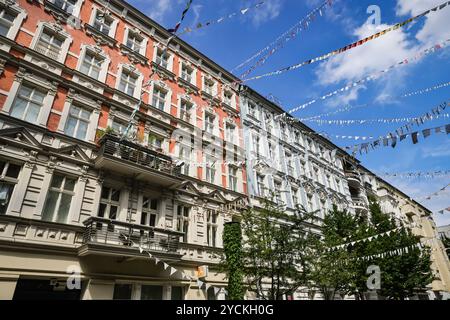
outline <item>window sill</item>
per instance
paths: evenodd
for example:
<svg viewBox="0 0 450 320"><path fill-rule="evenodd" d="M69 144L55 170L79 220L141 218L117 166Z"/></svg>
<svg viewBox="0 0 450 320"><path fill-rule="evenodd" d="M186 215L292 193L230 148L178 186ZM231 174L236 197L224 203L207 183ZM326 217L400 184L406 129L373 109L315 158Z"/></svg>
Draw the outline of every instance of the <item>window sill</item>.
<svg viewBox="0 0 450 320"><path fill-rule="evenodd" d="M138 52L134 50L123 44L120 44L119 48L120 48L121 53L129 58L130 62L135 63L139 63L143 65L144 66L148 65L149 59L142 55Z"/></svg>
<svg viewBox="0 0 450 320"><path fill-rule="evenodd" d="M112 48L116 47L117 43L117 40L107 35L88 24L85 24L86 33L92 37L93 37L96 42L100 45L107 45L111 47Z"/></svg>
<svg viewBox="0 0 450 320"><path fill-rule="evenodd" d="M176 77L176 75L172 72L166 68L160 65L159 65L152 61L151 63L152 69L155 72L164 80L169 80L167 79L174 81Z"/></svg>

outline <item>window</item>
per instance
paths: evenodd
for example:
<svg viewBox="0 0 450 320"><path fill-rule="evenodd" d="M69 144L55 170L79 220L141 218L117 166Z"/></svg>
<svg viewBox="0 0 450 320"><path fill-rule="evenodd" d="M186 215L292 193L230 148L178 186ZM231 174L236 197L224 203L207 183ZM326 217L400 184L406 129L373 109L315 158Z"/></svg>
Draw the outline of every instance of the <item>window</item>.
<svg viewBox="0 0 450 320"><path fill-rule="evenodd" d="M288 174L291 176L295 176L295 169L292 160L292 155L287 153L286 155L286 159L288 171Z"/></svg>
<svg viewBox="0 0 450 320"><path fill-rule="evenodd" d="M273 156L274 154L273 150L273 146L272 142L268 142L268 153L269 159L274 160L275 160Z"/></svg>
<svg viewBox="0 0 450 320"><path fill-rule="evenodd" d="M75 5L76 5L78 0L53 0L54 5L66 12L70 14L72 14L74 10Z"/></svg>
<svg viewBox="0 0 450 320"><path fill-rule="evenodd" d="M190 83L192 83L193 77L193 68L190 67L184 63L182 65L181 74L181 78L186 81Z"/></svg>
<svg viewBox="0 0 450 320"><path fill-rule="evenodd" d="M103 187L101 192L101 196L99 209L98 216L103 218L107 218L115 220L116 219L119 208L120 190L115 189L107 187Z"/></svg>
<svg viewBox="0 0 450 320"><path fill-rule="evenodd" d="M115 133L119 134L123 134L125 132L128 125L120 122L114 121L113 120L111 127Z"/></svg>
<svg viewBox="0 0 450 320"><path fill-rule="evenodd" d="M141 51L143 47L143 38L136 33L129 30L128 33L127 41L126 42L126 46L134 51L138 52L142 52Z"/></svg>
<svg viewBox="0 0 450 320"><path fill-rule="evenodd" d="M257 175L257 180L258 196L263 197L265 196L265 189L264 180L264 176L260 175Z"/></svg>
<svg viewBox="0 0 450 320"><path fill-rule="evenodd" d="M164 110L165 106L167 93L161 89L157 87L155 87L153 92L152 105L157 108L161 110Z"/></svg>
<svg viewBox="0 0 450 320"><path fill-rule="evenodd" d="M212 96L214 95L214 89L215 85L214 81L209 79L205 79L204 82L204 91L208 94Z"/></svg>
<svg viewBox="0 0 450 320"><path fill-rule="evenodd" d="M229 143L230 142L234 143L235 139L235 126L228 124L226 126L226 139Z"/></svg>
<svg viewBox="0 0 450 320"><path fill-rule="evenodd" d="M158 213L158 199L153 199L145 196L143 197L142 212L141 221L141 225L146 225L154 227L156 226Z"/></svg>
<svg viewBox="0 0 450 320"><path fill-rule="evenodd" d="M37 123L38 118L42 107L44 103L44 98L46 97L47 93L41 90L25 84L23 84L20 89L17 95L12 104L11 116L33 123Z"/></svg>
<svg viewBox="0 0 450 320"><path fill-rule="evenodd" d="M299 204L298 191L297 189L292 188L292 194L293 206L295 206Z"/></svg>
<svg viewBox="0 0 450 320"><path fill-rule="evenodd" d="M182 166L181 165L181 170L182 174L189 175L189 168L190 170L189 162L191 158L191 151L188 150L191 148L184 146L180 146L179 151L179 159L184 162Z"/></svg>
<svg viewBox="0 0 450 320"><path fill-rule="evenodd" d="M210 183L214 183L215 181L216 170L215 167L215 161L214 159L210 157L206 157L206 181Z"/></svg>
<svg viewBox="0 0 450 320"><path fill-rule="evenodd" d="M122 69L122 71L118 89L123 92L129 95L133 96L135 92L137 80L138 76L134 74L128 70L124 69Z"/></svg>
<svg viewBox="0 0 450 320"><path fill-rule="evenodd" d="M0 161L0 214L5 214L7 210L12 193L14 189L15 185L18 181L19 174L21 169L21 166L8 162Z"/></svg>
<svg viewBox="0 0 450 320"><path fill-rule="evenodd" d="M336 187L336 189L339 193L341 190L341 185L339 179L335 179Z"/></svg>
<svg viewBox="0 0 450 320"><path fill-rule="evenodd" d="M218 215L216 211L214 210L207 210L207 242L208 246L212 247L216 247L217 245L217 237L218 219Z"/></svg>
<svg viewBox="0 0 450 320"><path fill-rule="evenodd" d="M313 211L314 210L313 197L312 195L307 195L308 207L310 211Z"/></svg>
<svg viewBox="0 0 450 320"><path fill-rule="evenodd" d="M147 285L142 285L141 290L141 300L162 300L163 298L163 287L161 286Z"/></svg>
<svg viewBox="0 0 450 320"><path fill-rule="evenodd" d="M13 25L16 17L16 14L6 8L1 8L0 11L0 35L5 36L6 36Z"/></svg>
<svg viewBox="0 0 450 320"><path fill-rule="evenodd" d="M224 94L224 101L227 105L231 106L233 105L232 101L233 103L233 93L230 91L225 91Z"/></svg>
<svg viewBox="0 0 450 320"><path fill-rule="evenodd" d="M116 284L115 283L114 288L113 300L131 300L132 296L132 285L130 284Z"/></svg>
<svg viewBox="0 0 450 320"><path fill-rule="evenodd" d="M256 105L254 103L250 102L248 102L248 105L249 113L252 117L257 118L256 109Z"/></svg>
<svg viewBox="0 0 450 320"><path fill-rule="evenodd" d="M254 150L259 156L260 152L260 138L256 135L253 136L254 148L255 148Z"/></svg>
<svg viewBox="0 0 450 320"><path fill-rule="evenodd" d="M49 221L61 223L67 223L68 216L76 182L76 179L70 178L60 174L54 174L51 183L47 196L42 214L42 220Z"/></svg>
<svg viewBox="0 0 450 320"><path fill-rule="evenodd" d="M109 35L110 31L111 31L114 20L113 19L110 15L99 10L97 10L93 25L94 28L106 35Z"/></svg>
<svg viewBox="0 0 450 320"><path fill-rule="evenodd" d="M185 121L190 122L191 118L191 112L193 105L190 103L184 100L181 100L180 107L180 119L181 119Z"/></svg>
<svg viewBox="0 0 450 320"><path fill-rule="evenodd" d="M65 129L65 134L83 140L85 139L89 125L91 115L91 111L89 111L81 107L77 106L71 106L70 109Z"/></svg>
<svg viewBox="0 0 450 320"><path fill-rule="evenodd" d="M58 60L61 52L64 39L53 31L49 29L44 27L41 35L37 43L36 42L35 50L44 55L54 60Z"/></svg>
<svg viewBox="0 0 450 320"><path fill-rule="evenodd" d="M182 287L175 286L171 287L171 300L176 300L174 301L183 300L184 295L183 291L183 287Z"/></svg>
<svg viewBox="0 0 450 320"><path fill-rule="evenodd" d="M181 239L180 240L186 243L188 239L189 221L190 207L187 207L182 205L178 205L177 208L177 231L182 232L184 233Z"/></svg>
<svg viewBox="0 0 450 320"><path fill-rule="evenodd" d="M282 186L281 182L274 181L274 185L275 189L274 191L275 195L275 201L277 204L281 204L282 203L282 199L281 192Z"/></svg>
<svg viewBox="0 0 450 320"><path fill-rule="evenodd" d="M163 145L164 139L151 133L149 135L149 146L153 147L154 148L159 151L162 151L162 147Z"/></svg>
<svg viewBox="0 0 450 320"><path fill-rule="evenodd" d="M169 59L169 54L164 50L158 47L156 55L156 59L155 63L160 66L161 66L164 68L168 69Z"/></svg>
<svg viewBox="0 0 450 320"><path fill-rule="evenodd" d="M98 80L102 67L102 65L105 59L102 56L94 54L93 52L87 50L85 54L84 59L80 67L80 72L84 73L84 74Z"/></svg>
<svg viewBox="0 0 450 320"><path fill-rule="evenodd" d="M238 180L237 175L238 169L234 167L230 166L229 167L229 186L232 191L237 191L237 182Z"/></svg>
<svg viewBox="0 0 450 320"><path fill-rule="evenodd" d="M205 113L205 131L211 134L213 134L214 130L214 119L215 119L214 115L207 113Z"/></svg>

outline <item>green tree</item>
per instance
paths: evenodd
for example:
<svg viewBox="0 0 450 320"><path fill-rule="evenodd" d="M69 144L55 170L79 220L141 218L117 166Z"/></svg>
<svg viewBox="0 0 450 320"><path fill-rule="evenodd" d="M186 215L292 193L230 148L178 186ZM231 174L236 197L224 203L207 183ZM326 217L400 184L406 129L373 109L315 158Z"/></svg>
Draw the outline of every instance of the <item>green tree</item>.
<svg viewBox="0 0 450 320"><path fill-rule="evenodd" d="M224 253L226 258L224 262L224 270L227 274L228 280L228 296L230 300L243 300L244 296L243 281L242 249L242 236L240 222L232 222L225 224L224 228L223 239Z"/></svg>
<svg viewBox="0 0 450 320"><path fill-rule="evenodd" d="M413 235L409 228L405 227L386 235L378 237L375 241L368 242L365 249L366 254L380 253L407 248L408 252L371 260L371 264L378 265L381 270L381 289L377 291L381 296L387 299L403 300L408 297L412 296L422 290L426 290L426 286L431 283L432 279L430 253L428 248L419 249L415 246L420 243L420 236ZM373 235L385 233L398 227L394 219L387 214L383 213L378 203L372 200L370 204L371 222L369 233Z"/></svg>
<svg viewBox="0 0 450 320"><path fill-rule="evenodd" d="M345 211L339 211L335 205L332 210L324 217L322 228L322 232L323 238L315 245L317 259L313 265L311 275L310 288L316 287L323 296L325 300L334 300L337 294L348 294L352 289L352 285L353 267L347 262L353 258L353 254L349 248L339 249L335 247L347 242L347 239L354 238L358 225L357 218L351 214Z"/></svg>
<svg viewBox="0 0 450 320"><path fill-rule="evenodd" d="M244 275L249 290L256 293L259 299L268 300L281 300L284 295L293 294L299 287L307 285L311 265L314 254L312 249L317 238L310 229L315 220L315 213L309 213L302 208L298 208L294 214L288 214L281 207L266 199L262 209L249 209L242 214L243 249Z"/></svg>

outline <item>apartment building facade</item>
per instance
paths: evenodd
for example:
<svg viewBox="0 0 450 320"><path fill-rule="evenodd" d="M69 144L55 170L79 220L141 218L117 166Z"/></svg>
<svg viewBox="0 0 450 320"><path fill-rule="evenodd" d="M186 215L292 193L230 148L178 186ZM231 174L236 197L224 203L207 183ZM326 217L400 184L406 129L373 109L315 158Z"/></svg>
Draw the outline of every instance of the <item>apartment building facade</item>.
<svg viewBox="0 0 450 320"><path fill-rule="evenodd" d="M223 225L236 213L237 204L246 203L246 164L236 165L237 160L243 159L239 96L231 84L236 78L179 39L172 39L166 30L123 1L69 0L0 0L0 141L1 192L0 233L0 299L15 299L40 297L74 299L224 299L224 291L199 289L196 283L198 267L209 266L209 271L200 278L209 286L224 288L227 283L214 270L222 244ZM82 280L80 289L64 291L64 283L72 272L78 272ZM224 157L236 160L233 165L225 165Z"/></svg>
<svg viewBox="0 0 450 320"><path fill-rule="evenodd" d="M423 240L433 239L430 244L432 256L432 268L434 279L427 291L429 299L448 299L450 291L450 265L442 243L438 236L435 224L430 211L361 165L359 161L302 123L286 115L281 107L265 98L250 88L246 87L241 89L241 109L246 149L249 199L252 206L262 208L267 198L283 207L288 212L293 212L299 207L310 212L317 212L318 222L311 227L319 232L320 220L335 205L341 210L346 210L356 215L370 217L369 198L376 198L384 212L391 214L398 223L415 226L411 229L414 234L421 236ZM296 299L309 299L308 293L300 290L292 297Z"/></svg>

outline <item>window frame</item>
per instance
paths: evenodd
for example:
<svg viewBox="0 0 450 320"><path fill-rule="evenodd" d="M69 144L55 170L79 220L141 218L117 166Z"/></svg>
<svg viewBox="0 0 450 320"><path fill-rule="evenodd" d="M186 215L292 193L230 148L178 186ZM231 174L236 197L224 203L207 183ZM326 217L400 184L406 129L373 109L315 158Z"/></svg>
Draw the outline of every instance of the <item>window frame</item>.
<svg viewBox="0 0 450 320"><path fill-rule="evenodd" d="M0 217L2 215L8 215L9 213L9 208L11 203L11 199L13 199L15 189L20 180L21 174L23 170L23 164L19 164L15 162L11 161L7 159L2 159L1 158L0 163L3 162L4 163L4 167L0 173L0 186L1 184L5 184L13 187L11 191L9 191L8 198L8 204L7 204L3 213L0 213ZM9 167L12 164L20 167L18 174L16 178L8 176L7 175Z"/></svg>
<svg viewBox="0 0 450 320"><path fill-rule="evenodd" d="M13 40L15 40L16 37L24 20L27 16L28 15L26 11L16 3L6 6L6 4L2 3L1 2L0 7L0 8L6 11L12 11L15 15L15 17L5 36L7 38ZM10 47L10 45L6 44L0 44L0 49L4 49L5 51L9 51Z"/></svg>
<svg viewBox="0 0 450 320"><path fill-rule="evenodd" d="M78 182L78 178L72 176L61 172L55 172L52 176L42 211L41 217L43 221L61 223L66 224L70 219L71 210L76 192L75 192ZM55 205L53 213L51 214L52 218L51 220L44 219L45 212L44 211L49 200L49 196L53 192L58 193L57 199ZM59 216L60 207L63 194L64 195L68 195L71 197L70 202L65 221L58 221L57 217ZM52 186L55 176L59 176L63 178L61 182L61 186L59 188ZM74 180L73 190L65 190L66 179Z"/></svg>
<svg viewBox="0 0 450 320"><path fill-rule="evenodd" d="M51 32L64 39L62 42L59 54L57 59L55 59L56 61L64 64L68 51L69 47L73 40L70 34L63 29L59 29L54 23L44 22L38 22L37 29L35 33L30 46L34 51L39 52L36 48L45 30L49 30ZM27 60L31 61L32 58L27 53L26 58Z"/></svg>

